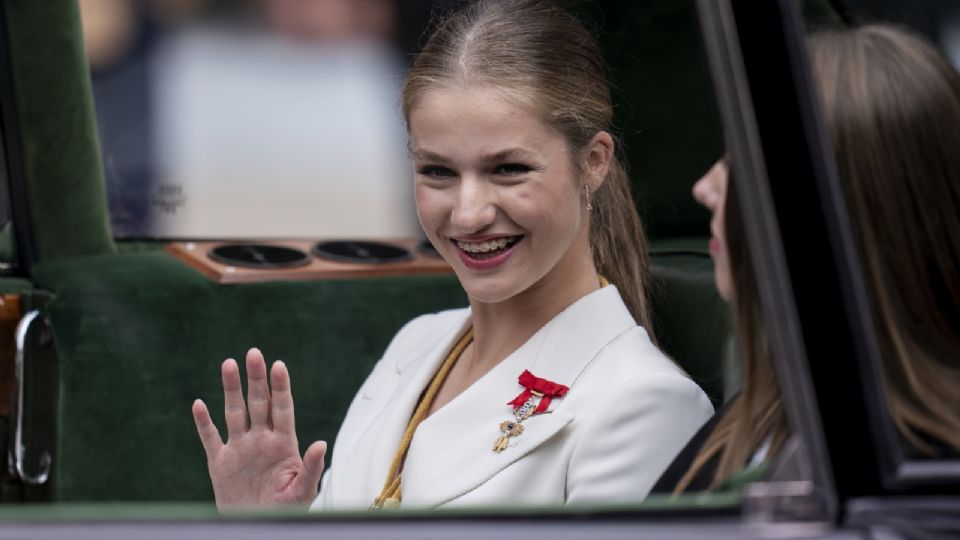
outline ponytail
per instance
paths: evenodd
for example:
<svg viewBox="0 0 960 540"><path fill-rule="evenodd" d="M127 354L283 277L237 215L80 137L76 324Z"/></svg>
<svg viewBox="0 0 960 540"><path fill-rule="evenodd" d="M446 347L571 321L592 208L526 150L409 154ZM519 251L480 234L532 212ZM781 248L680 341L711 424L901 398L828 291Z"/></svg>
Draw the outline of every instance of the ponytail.
<svg viewBox="0 0 960 540"><path fill-rule="evenodd" d="M607 178L592 197L589 238L594 262L598 272L616 286L634 319L644 328L655 343L647 293L649 276L649 264L645 236L631 193L629 180L621 160L615 155L611 162Z"/></svg>

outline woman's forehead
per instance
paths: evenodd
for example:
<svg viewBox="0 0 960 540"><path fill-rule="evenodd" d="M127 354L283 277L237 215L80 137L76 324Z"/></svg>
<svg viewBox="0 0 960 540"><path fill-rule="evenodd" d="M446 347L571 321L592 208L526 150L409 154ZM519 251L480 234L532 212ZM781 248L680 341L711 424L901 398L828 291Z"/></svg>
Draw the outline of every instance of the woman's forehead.
<svg viewBox="0 0 960 540"><path fill-rule="evenodd" d="M544 121L540 111L526 103L520 102L494 87L465 88L459 87L441 87L424 94L410 113L410 132L412 149L415 153L428 150L438 152L440 148L480 148L487 153L502 153L509 149L526 150L553 143L562 136Z"/></svg>
<svg viewBox="0 0 960 540"><path fill-rule="evenodd" d="M466 80L456 83L438 84L422 92L409 111L411 116L417 111L426 108L430 108L447 103L464 101L479 105L494 105L523 111L530 115L539 116L542 111L537 105L532 91L475 80Z"/></svg>

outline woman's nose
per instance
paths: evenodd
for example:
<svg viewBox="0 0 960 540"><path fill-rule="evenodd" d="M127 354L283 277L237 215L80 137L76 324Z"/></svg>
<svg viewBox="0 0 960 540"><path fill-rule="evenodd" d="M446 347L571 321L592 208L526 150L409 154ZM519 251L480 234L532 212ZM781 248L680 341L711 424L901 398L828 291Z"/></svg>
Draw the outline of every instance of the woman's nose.
<svg viewBox="0 0 960 540"><path fill-rule="evenodd" d="M715 163L694 185L692 189L692 194L694 199L703 206L712 211L716 205L720 195L720 191L716 181L716 173L717 166Z"/></svg>
<svg viewBox="0 0 960 540"><path fill-rule="evenodd" d="M484 183L478 179L463 178L460 183L457 199L451 215L451 222L461 233L475 233L483 230L492 224L496 216L497 208L493 191Z"/></svg>
<svg viewBox="0 0 960 540"><path fill-rule="evenodd" d="M699 179L694 185L692 191L693 198L700 204L706 208L711 209L715 200L714 192L709 185L709 181L705 175Z"/></svg>

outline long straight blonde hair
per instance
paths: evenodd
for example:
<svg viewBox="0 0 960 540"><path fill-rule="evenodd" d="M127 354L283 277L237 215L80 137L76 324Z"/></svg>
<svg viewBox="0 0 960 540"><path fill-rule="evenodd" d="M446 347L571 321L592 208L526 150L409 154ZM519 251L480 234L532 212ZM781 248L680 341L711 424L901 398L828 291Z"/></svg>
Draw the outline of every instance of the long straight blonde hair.
<svg viewBox="0 0 960 540"><path fill-rule="evenodd" d="M836 153L838 170L850 212L880 341L886 392L890 415L902 436L921 454L934 455L948 448L960 451L960 74L942 54L920 37L904 29L886 25L869 25L851 31L818 33L810 39L811 62L816 74L828 131Z"/></svg>

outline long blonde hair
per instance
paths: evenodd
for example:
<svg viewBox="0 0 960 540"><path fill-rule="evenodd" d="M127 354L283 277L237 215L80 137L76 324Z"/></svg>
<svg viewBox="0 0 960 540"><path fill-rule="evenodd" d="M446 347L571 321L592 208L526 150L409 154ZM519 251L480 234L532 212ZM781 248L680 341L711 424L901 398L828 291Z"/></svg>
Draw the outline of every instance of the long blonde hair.
<svg viewBox="0 0 960 540"><path fill-rule="evenodd" d="M936 455L938 444L960 449L960 220L960 75L948 60L922 38L906 30L888 25L869 25L854 30L821 32L810 38L811 63L817 77L827 128L836 153L838 170L854 225L854 235L866 274L865 278L880 340L887 400L891 417L899 432L915 448L926 455Z"/></svg>
<svg viewBox="0 0 960 540"><path fill-rule="evenodd" d="M598 43L577 19L562 9L548 2L537 0L476 0L439 22L408 73L403 89L403 109L409 127L410 112L425 92L442 85L480 83L492 85L537 107L546 123L565 136L573 155L577 155L599 131L612 132L613 109L605 65ZM591 197L590 244L596 269L619 289L631 314L653 336L647 296L648 266L645 237L631 194L629 179L618 152L613 158L607 178Z"/></svg>

